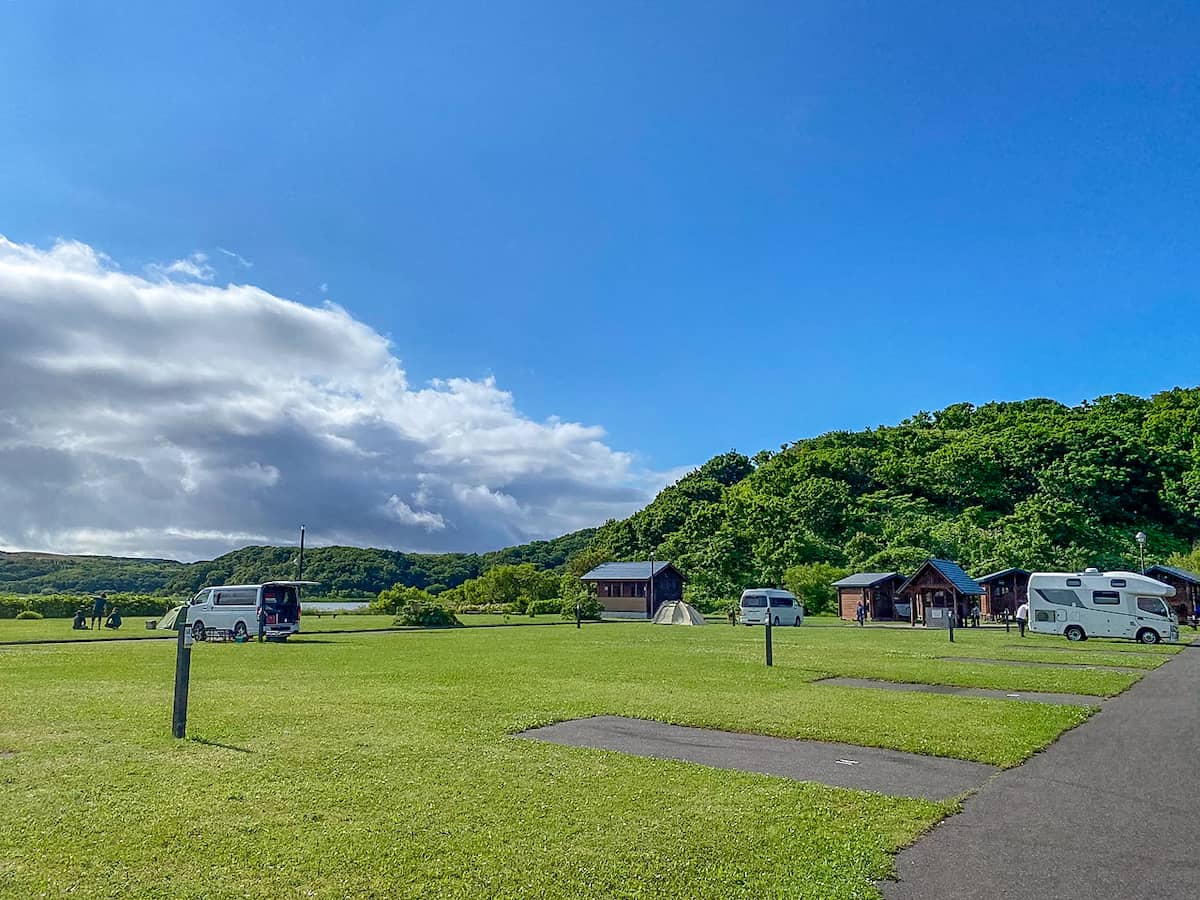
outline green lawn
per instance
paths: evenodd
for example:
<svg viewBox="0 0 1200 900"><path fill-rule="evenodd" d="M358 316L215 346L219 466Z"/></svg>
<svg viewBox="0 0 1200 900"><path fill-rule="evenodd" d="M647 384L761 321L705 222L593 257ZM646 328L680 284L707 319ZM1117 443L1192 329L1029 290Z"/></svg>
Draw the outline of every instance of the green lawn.
<svg viewBox="0 0 1200 900"><path fill-rule="evenodd" d="M873 880L888 876L893 853L951 810L951 806L797 783L775 778L512 739L510 733L538 724L594 714L617 714L761 733L835 740L1014 765L1090 714L1083 708L813 685L821 673L1015 688L1035 676L1041 686L1103 695L1131 683L1137 676L1093 671L974 665L936 659L947 651L946 634L843 628L777 629L775 668L761 665L763 629L604 624L574 627L474 628L424 633L310 634L283 645L196 645L188 741L168 736L174 645L159 641L0 647L0 895L207 897L257 896L546 897L874 897ZM982 657L1007 652L1004 634L957 634L956 651Z"/></svg>

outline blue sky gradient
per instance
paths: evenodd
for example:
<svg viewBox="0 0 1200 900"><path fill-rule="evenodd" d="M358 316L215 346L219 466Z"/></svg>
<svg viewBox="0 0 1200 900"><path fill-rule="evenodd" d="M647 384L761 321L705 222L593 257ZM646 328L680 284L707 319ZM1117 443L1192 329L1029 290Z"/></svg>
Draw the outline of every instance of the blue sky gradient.
<svg viewBox="0 0 1200 900"><path fill-rule="evenodd" d="M128 270L202 250L224 281L248 282L314 306L329 297L391 339L411 381L493 375L525 414L603 425L608 443L663 471L736 447L749 453L826 430L891 423L922 408L1044 395L1071 402L1111 392L1145 393L1197 381L1198 188L1197 79L1200 9L1196 4L888 3L255 3L40 3L7 2L1 44L0 234L44 247L60 236L98 247Z"/></svg>

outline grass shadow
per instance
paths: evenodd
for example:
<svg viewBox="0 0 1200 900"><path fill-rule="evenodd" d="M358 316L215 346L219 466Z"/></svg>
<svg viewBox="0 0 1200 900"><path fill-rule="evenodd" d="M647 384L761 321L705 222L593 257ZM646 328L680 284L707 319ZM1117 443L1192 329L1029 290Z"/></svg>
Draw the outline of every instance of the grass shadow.
<svg viewBox="0 0 1200 900"><path fill-rule="evenodd" d="M196 736L191 736L188 740L202 745L216 748L229 750L241 753L250 754L255 752L251 749L223 743Z"/></svg>

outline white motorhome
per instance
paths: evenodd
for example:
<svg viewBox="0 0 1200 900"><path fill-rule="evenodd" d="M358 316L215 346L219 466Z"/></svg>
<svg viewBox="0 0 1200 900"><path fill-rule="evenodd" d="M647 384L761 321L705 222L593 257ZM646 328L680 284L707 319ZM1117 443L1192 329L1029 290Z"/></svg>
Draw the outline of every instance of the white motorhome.
<svg viewBox="0 0 1200 900"><path fill-rule="evenodd" d="M784 590L761 588L743 590L740 601L741 620L745 625L765 624L769 613L773 626L800 626L803 621L804 611L803 606L792 593Z"/></svg>
<svg viewBox="0 0 1200 900"><path fill-rule="evenodd" d="M1085 640L1089 637L1124 637L1148 644L1179 640L1178 625L1165 599L1174 596L1174 588L1144 575L1124 571L1102 572L1096 569L1088 569L1080 573L1033 573L1030 577L1028 592L1030 613L1029 628L1035 633L1060 634L1073 641Z"/></svg>
<svg viewBox="0 0 1200 900"><path fill-rule="evenodd" d="M276 581L255 585L227 585L204 588L192 598L186 619L195 640L203 641L210 630L228 630L236 636L254 635L258 633L260 614L263 618L264 636L276 640L284 640L300 631L300 606L298 588L318 583L299 581Z"/></svg>

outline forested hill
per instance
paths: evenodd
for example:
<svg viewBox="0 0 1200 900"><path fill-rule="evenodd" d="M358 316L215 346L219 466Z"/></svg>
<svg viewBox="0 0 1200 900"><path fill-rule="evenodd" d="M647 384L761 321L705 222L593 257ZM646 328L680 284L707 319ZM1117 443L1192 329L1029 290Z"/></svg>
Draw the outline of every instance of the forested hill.
<svg viewBox="0 0 1200 900"><path fill-rule="evenodd" d="M1126 395L1107 396L1072 408L1050 400L951 406L939 412L918 414L896 426L856 432L834 432L749 458L733 452L717 457L665 490L647 507L626 520L605 523L586 552L591 559L644 558L652 548L658 558L672 560L689 575L694 599L734 597L743 586L782 583L788 568L826 562L854 570L910 572L929 555L954 559L976 574L1016 565L1031 570L1137 565L1136 531L1146 531L1150 560L1187 552L1200 533L1200 389L1176 389L1147 399Z"/></svg>
<svg viewBox="0 0 1200 900"><path fill-rule="evenodd" d="M226 583L255 583L274 578L290 578L296 575L296 547L246 547L209 561L186 564L175 561L92 556L59 556L46 553L0 553L0 593L41 593L109 591L187 595L206 585ZM429 589L452 587L499 564L533 563L540 568L558 568L589 543L596 530L587 529L546 541L540 541L486 553L425 554L346 547L314 547L306 548L304 578L321 582L321 587L309 595L354 596L374 594L397 583Z"/></svg>

